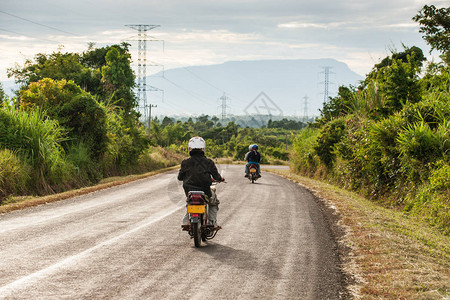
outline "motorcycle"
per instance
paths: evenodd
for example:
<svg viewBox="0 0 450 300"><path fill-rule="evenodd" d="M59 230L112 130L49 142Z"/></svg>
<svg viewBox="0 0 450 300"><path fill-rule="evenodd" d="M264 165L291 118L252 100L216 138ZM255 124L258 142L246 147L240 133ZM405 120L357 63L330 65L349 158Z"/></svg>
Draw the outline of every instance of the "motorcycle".
<svg viewBox="0 0 450 300"><path fill-rule="evenodd" d="M195 247L200 247L202 242L213 239L221 228L220 226L215 226L208 223L208 212L209 206L206 197L205 193L202 191L188 191L187 203L186 207L189 221L189 225L182 225L182 230L187 231L192 239L194 239L194 243ZM211 188L215 191L215 186Z"/></svg>
<svg viewBox="0 0 450 300"><path fill-rule="evenodd" d="M258 166L254 164L250 164L249 167L249 174L248 179L253 183L261 176L258 173Z"/></svg>

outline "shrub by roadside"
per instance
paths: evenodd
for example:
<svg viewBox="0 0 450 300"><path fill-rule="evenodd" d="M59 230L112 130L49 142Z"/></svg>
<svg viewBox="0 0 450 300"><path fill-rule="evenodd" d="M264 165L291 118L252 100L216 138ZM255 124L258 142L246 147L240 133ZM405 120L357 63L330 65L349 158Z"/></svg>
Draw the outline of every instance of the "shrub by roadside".
<svg viewBox="0 0 450 300"><path fill-rule="evenodd" d="M7 149L0 149L0 205L1 203L1 199L11 194L19 194L27 191L27 184L30 178L29 174L31 167L19 160L15 153Z"/></svg>

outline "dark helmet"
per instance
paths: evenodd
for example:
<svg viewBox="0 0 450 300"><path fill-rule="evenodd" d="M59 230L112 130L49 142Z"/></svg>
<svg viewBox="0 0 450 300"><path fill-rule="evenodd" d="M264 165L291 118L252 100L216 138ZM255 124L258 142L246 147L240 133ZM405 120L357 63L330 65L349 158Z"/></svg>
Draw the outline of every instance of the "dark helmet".
<svg viewBox="0 0 450 300"><path fill-rule="evenodd" d="M258 148L259 148L257 144L253 144L255 145L252 145L252 149L254 150L258 150Z"/></svg>

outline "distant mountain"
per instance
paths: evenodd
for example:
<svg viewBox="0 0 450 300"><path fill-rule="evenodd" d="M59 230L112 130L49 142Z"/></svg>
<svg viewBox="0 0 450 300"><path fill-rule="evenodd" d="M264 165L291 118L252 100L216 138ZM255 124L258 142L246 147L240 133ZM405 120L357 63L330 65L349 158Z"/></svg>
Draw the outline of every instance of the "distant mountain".
<svg viewBox="0 0 450 300"><path fill-rule="evenodd" d="M229 99L226 103L228 107L227 112L235 115L258 114L266 114L290 116L303 116L305 97L307 97L307 112L309 116L319 114L318 109L322 108L324 97L325 67L329 67L329 83L328 88L329 96L335 96L339 85L356 85L364 78L351 70L346 64L333 59L318 59L314 60L268 60L246 61L233 61L215 65L185 67L172 69L152 75L147 78L147 102L158 106L151 115L199 115L203 114L214 115L220 115L222 111L220 98L225 94ZM151 91L151 86L163 91Z"/></svg>
<svg viewBox="0 0 450 300"><path fill-rule="evenodd" d="M220 116L222 111L222 103L220 99L225 93L227 110L227 114L242 115L252 115L257 114L279 116L293 116L302 117L304 113L304 98L307 97L307 112L308 116L318 115L324 100L325 67L329 67L329 96L335 96L339 85L356 85L364 78L351 70L346 64L333 59L316 59L314 60L274 60L232 61L221 64L201 66L194 66L170 69L147 77L147 103L158 106L152 109L152 116L158 115L181 116L192 115L196 116L204 114ZM2 82L5 92L12 96L11 89L18 89L12 80Z"/></svg>

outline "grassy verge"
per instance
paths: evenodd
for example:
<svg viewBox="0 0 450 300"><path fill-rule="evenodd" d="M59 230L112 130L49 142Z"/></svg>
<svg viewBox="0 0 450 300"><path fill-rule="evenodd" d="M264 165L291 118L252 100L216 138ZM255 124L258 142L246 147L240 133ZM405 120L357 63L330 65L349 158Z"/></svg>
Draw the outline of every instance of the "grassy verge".
<svg viewBox="0 0 450 300"><path fill-rule="evenodd" d="M127 183L137 180L147 178L161 173L179 168L179 165L165 168L143 174L135 175L131 175L120 177L112 177L104 179L97 185L51 195L41 197L27 196L19 196L9 197L0 208L0 214L22 209L25 208L39 205L58 201L86 194L103 189Z"/></svg>
<svg viewBox="0 0 450 300"><path fill-rule="evenodd" d="M292 180L309 189L328 206L333 208L339 215L338 226L345 228L345 235L338 243L350 249L347 257L343 259L343 270L355 280L348 287L350 292L358 299L450 299L450 237L440 233L429 225L417 219L405 216L402 212L384 208L372 202L353 193L322 182L297 175L287 170L267 169L266 171L278 174Z"/></svg>

